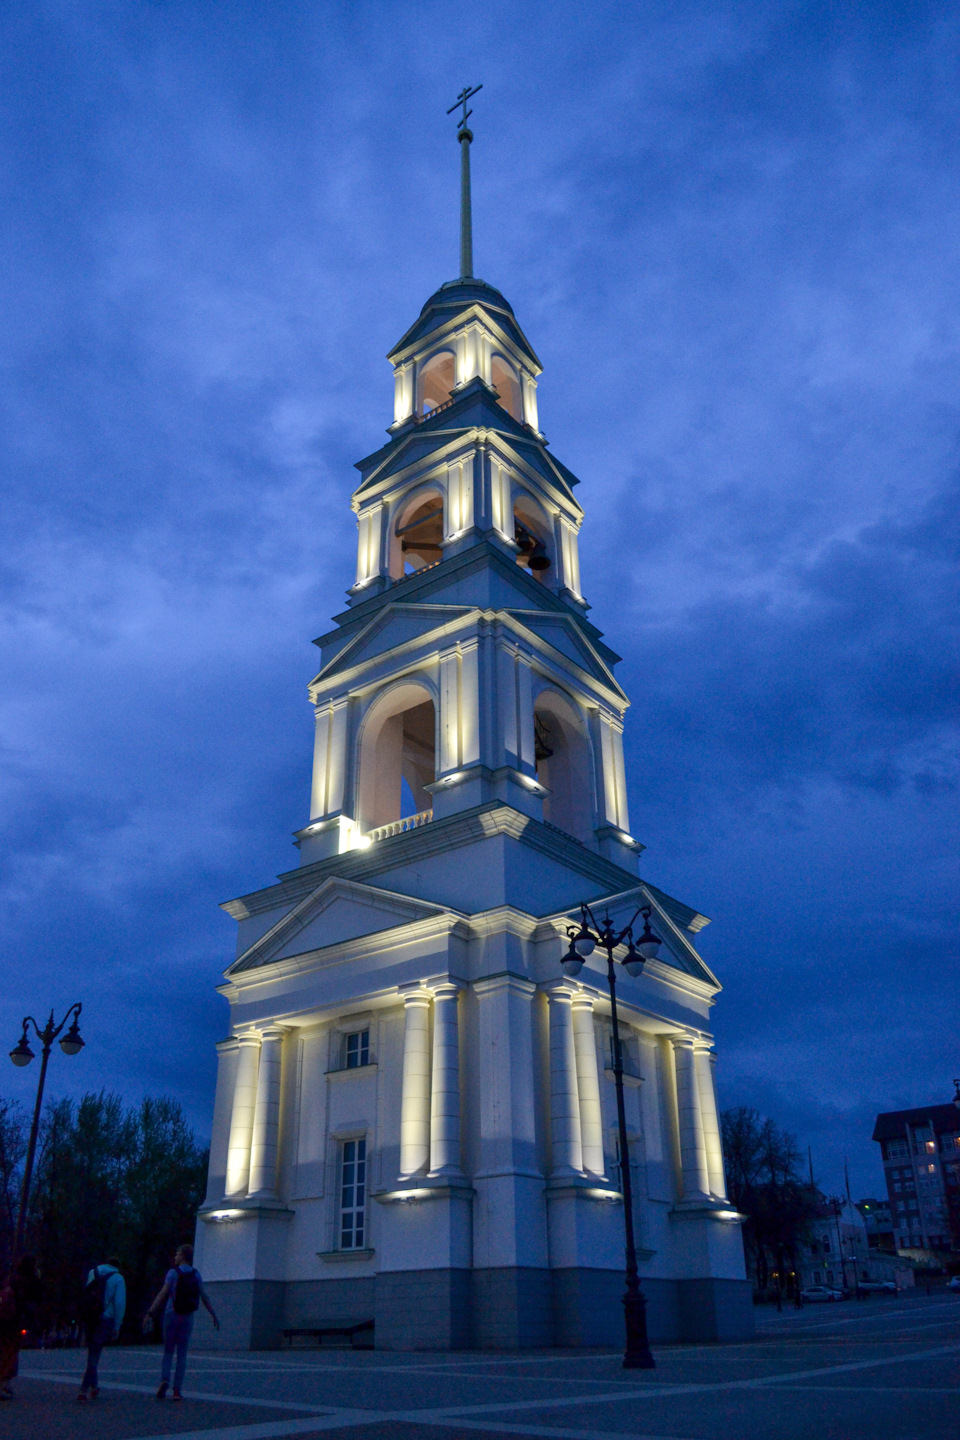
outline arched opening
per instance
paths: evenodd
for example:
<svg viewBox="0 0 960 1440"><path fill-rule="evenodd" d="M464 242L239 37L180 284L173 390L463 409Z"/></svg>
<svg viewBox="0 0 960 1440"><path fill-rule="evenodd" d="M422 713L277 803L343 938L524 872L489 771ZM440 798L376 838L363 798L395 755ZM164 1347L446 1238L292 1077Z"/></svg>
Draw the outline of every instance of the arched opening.
<svg viewBox="0 0 960 1440"><path fill-rule="evenodd" d="M500 405L519 421L523 420L521 389L516 372L511 364L501 356L493 355L491 365L491 378L493 386L498 392Z"/></svg>
<svg viewBox="0 0 960 1440"><path fill-rule="evenodd" d="M455 383L455 357L451 351L442 351L434 355L422 366L419 376L419 409L422 414L426 414L450 400Z"/></svg>
<svg viewBox="0 0 960 1440"><path fill-rule="evenodd" d="M514 536L519 548L517 564L526 568L533 577L541 582L545 581L552 564L551 549L549 544L550 526L542 510L528 496L521 494L516 499L514 505Z"/></svg>
<svg viewBox="0 0 960 1440"><path fill-rule="evenodd" d="M556 691L544 691L537 697L534 709L534 749L537 779L548 792L544 800L544 819L586 844L593 841L593 796L591 750L584 720L573 703Z"/></svg>
<svg viewBox="0 0 960 1440"><path fill-rule="evenodd" d="M391 575L396 579L441 561L443 553L442 544L444 529L444 498L439 490L419 491L406 506L402 507L396 521L391 561Z"/></svg>
<svg viewBox="0 0 960 1440"><path fill-rule="evenodd" d="M433 702L424 686L411 682L394 687L374 704L363 725L360 749L359 780L359 824L363 833L432 808L432 798L424 787L435 779L435 711Z"/></svg>

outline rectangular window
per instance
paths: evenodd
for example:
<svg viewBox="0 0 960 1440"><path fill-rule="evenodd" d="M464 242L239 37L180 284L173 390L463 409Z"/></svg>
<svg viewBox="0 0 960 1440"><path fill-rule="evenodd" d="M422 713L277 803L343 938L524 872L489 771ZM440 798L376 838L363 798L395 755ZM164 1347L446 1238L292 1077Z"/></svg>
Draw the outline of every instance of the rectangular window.
<svg viewBox="0 0 960 1440"><path fill-rule="evenodd" d="M343 1062L345 1068L356 1068L369 1065L369 1029L348 1034L344 1037Z"/></svg>
<svg viewBox="0 0 960 1440"><path fill-rule="evenodd" d="M366 1148L366 1138L343 1141L341 1148L340 1228L340 1245L340 1250L362 1249L365 1245Z"/></svg>

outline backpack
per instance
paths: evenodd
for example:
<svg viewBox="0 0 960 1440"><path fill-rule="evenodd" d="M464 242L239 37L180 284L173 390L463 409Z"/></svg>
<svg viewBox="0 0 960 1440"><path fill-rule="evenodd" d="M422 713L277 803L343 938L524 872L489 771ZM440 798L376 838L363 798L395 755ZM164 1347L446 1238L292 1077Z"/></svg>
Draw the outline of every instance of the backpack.
<svg viewBox="0 0 960 1440"><path fill-rule="evenodd" d="M81 1299L80 1316L83 1328L88 1332L93 1331L103 1318L106 1285L110 1272L104 1271L99 1266L94 1268L93 1274L84 1288Z"/></svg>
<svg viewBox="0 0 960 1440"><path fill-rule="evenodd" d="M192 1268L187 1273L179 1269L173 1299L173 1312L179 1315L185 1315L194 1313L199 1309L200 1301L200 1282L198 1272Z"/></svg>

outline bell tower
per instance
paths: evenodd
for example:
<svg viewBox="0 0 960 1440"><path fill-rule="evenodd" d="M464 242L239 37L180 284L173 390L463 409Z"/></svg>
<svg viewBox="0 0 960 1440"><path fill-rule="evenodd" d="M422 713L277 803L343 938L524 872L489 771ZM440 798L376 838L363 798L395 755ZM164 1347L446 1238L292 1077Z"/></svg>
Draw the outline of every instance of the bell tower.
<svg viewBox="0 0 960 1440"><path fill-rule="evenodd" d="M461 277L441 286L388 356L396 385L389 443L358 463L361 480L351 499L358 526L357 574L336 629L318 640L323 664L309 688L317 719L310 821L297 835L304 864L375 843L384 837L484 805L502 803L562 831L590 850L632 870L639 848L629 834L622 743L627 698L612 676L617 658L586 617L588 606L581 590L577 537L584 514L573 493L579 481L551 452L539 425L536 389L542 366L505 296L472 273L467 109L462 98Z"/></svg>
<svg viewBox="0 0 960 1440"><path fill-rule="evenodd" d="M652 1338L731 1338L749 1333L752 1320L737 1216L726 1202L708 1016L720 987L692 943L707 918L641 879L627 811L622 735L628 700L613 675L618 658L589 619L579 571L577 478L551 452L537 413L538 358L503 294L473 274L468 89L460 96L461 275L439 287L389 355L396 388L387 442L356 465L357 573L332 630L319 638L320 668L308 686L316 727L309 815L294 836L300 863L266 887L224 905L238 923L238 951L220 990L230 1004L230 1034L221 1044L207 1197L200 1213L198 1264L223 1316L225 1346L278 1344L282 1328L371 1325L379 1349L615 1344L622 1330L622 1164L631 1165L643 1281ZM609 990L596 958L571 981L559 963L581 900L623 919L647 905L664 944L640 975L618 981L620 1035L629 1066L627 1156L620 1155L612 1076Z"/></svg>

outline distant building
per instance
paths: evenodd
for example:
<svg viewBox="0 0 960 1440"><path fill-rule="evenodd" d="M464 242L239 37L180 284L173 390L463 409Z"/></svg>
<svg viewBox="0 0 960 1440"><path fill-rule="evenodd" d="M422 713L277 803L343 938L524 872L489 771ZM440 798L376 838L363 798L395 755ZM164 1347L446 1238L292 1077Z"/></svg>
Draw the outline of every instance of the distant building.
<svg viewBox="0 0 960 1440"><path fill-rule="evenodd" d="M868 1198L855 1203L856 1207L863 1218L869 1249L894 1253L896 1247L893 1226L891 1205L889 1199Z"/></svg>
<svg viewBox="0 0 960 1440"><path fill-rule="evenodd" d="M909 1252L919 1258L937 1251L960 1250L960 1109L954 1104L943 1104L878 1115L873 1136L881 1148L890 1205L894 1245L898 1252Z"/></svg>
<svg viewBox="0 0 960 1440"><path fill-rule="evenodd" d="M871 1243L870 1227L862 1210L877 1203L885 1209L885 1202L861 1202L855 1205L848 1200L830 1199L818 1193L819 1213L807 1223L806 1234L797 1251L796 1261L802 1287L823 1284L855 1292L862 1283L893 1282L901 1289L913 1285L913 1266L888 1249Z"/></svg>

